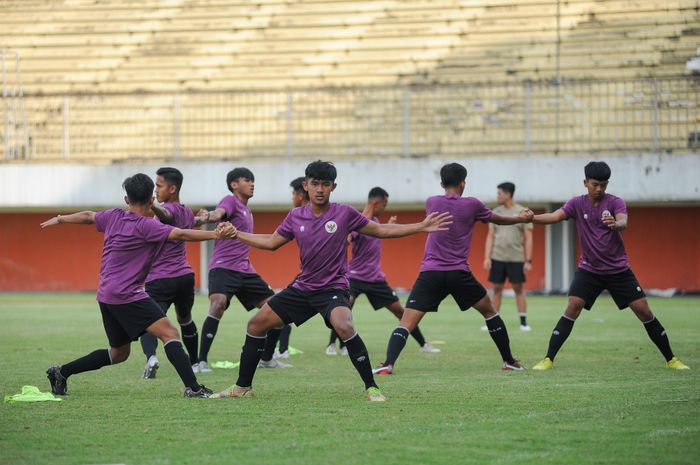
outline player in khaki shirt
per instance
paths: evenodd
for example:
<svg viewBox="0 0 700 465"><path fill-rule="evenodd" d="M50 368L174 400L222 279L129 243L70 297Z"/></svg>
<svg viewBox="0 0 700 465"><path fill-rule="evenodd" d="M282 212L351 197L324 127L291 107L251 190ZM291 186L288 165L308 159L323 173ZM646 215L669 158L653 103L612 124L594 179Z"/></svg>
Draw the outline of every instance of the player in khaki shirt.
<svg viewBox="0 0 700 465"><path fill-rule="evenodd" d="M532 233L533 225L529 223L522 223L514 225L497 225L490 222L485 247L484 267L489 273L489 279L494 285L492 301L496 311L500 311L502 295L506 278L510 283L516 296L516 303L520 318L520 330L525 331L531 331L526 319L527 306L523 285L526 279L525 275L532 269L532 260L533 238ZM498 185L497 200L499 206L493 212L503 216L517 216L524 207L518 204L513 199L515 185L509 181ZM485 326L481 330L488 330Z"/></svg>

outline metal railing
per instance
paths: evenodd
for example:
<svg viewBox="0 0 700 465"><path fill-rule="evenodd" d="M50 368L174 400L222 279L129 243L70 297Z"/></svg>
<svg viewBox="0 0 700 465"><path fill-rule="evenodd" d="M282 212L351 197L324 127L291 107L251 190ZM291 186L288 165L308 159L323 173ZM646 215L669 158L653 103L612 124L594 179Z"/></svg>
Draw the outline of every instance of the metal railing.
<svg viewBox="0 0 700 465"><path fill-rule="evenodd" d="M11 139L24 147L6 147L4 159L121 161L142 160L230 159L257 157L449 157L477 155L538 155L652 153L683 153L700 151L700 80L690 76L610 81L527 82L516 84L448 85L211 93L37 96L24 96L28 136L25 140Z"/></svg>

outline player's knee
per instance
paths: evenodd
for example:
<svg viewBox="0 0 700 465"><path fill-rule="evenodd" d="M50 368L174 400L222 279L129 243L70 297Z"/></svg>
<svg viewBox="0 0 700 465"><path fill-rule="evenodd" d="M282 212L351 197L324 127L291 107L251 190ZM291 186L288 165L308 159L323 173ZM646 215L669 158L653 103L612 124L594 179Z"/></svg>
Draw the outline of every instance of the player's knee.
<svg viewBox="0 0 700 465"><path fill-rule="evenodd" d="M504 285L502 284L495 284L493 290L494 294L501 295L504 289Z"/></svg>
<svg viewBox="0 0 700 465"><path fill-rule="evenodd" d="M112 364L116 364L121 363L127 360L130 354L130 345L120 347L116 348L110 348L110 357Z"/></svg>
<svg viewBox="0 0 700 465"><path fill-rule="evenodd" d="M571 319L577 319L581 312L584 307L584 302L577 300L570 300L565 311L565 316Z"/></svg>
<svg viewBox="0 0 700 465"><path fill-rule="evenodd" d="M512 287L513 291L515 295L519 295L523 294L523 288L522 284L513 284Z"/></svg>
<svg viewBox="0 0 700 465"><path fill-rule="evenodd" d="M248 321L247 327L246 329L248 334L255 336L265 336L269 330L273 328L275 325L266 324L265 320L258 318L257 319L257 315Z"/></svg>
<svg viewBox="0 0 700 465"><path fill-rule="evenodd" d="M217 318L221 318L222 317L227 305L227 300L225 296L211 296L210 299L209 315L211 315Z"/></svg>
<svg viewBox="0 0 700 465"><path fill-rule="evenodd" d="M346 320L335 324L334 328L339 337L343 340L346 340L352 337L356 332L353 324L351 320Z"/></svg>

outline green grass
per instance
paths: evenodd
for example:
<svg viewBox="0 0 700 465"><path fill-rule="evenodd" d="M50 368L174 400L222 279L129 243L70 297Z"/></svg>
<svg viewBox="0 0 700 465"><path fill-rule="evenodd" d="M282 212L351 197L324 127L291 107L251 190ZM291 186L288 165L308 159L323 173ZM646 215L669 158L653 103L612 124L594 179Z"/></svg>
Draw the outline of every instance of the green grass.
<svg viewBox="0 0 700 465"><path fill-rule="evenodd" d="M441 354L420 354L414 341L409 341L393 376L377 379L390 401L384 404L366 402L361 382L347 358L324 356L327 332L319 316L292 332L292 345L306 352L291 359L295 369L258 371L255 399L184 399L179 379L160 348L161 367L156 380L140 380L144 360L136 343L128 362L70 378L70 393L62 403L4 404L0 407L0 464L249 464L253 463L326 464L418 463L423 464L696 464L700 455L700 299L651 299L651 305L669 332L674 350L694 370L681 372L666 369L662 358L631 311L617 312L609 298L602 296L594 310L581 317L551 372L502 373L498 354L475 311L460 313L451 301L446 301L438 314L428 315L422 328L429 341L445 340ZM63 363L107 345L94 295L0 294L0 393L13 394L29 383L48 391L45 369L53 363ZM566 304L563 297L529 299L532 334L518 332L513 299L505 299L503 311L515 355L530 367L544 355L551 330ZM387 311L373 312L363 298L355 309L355 321L375 364L382 360L388 335L396 322ZM209 360L238 360L247 315L236 303L224 317ZM236 380L234 370L218 370L198 377L211 388L222 389ZM206 298L197 298L194 319L200 327L207 308Z"/></svg>

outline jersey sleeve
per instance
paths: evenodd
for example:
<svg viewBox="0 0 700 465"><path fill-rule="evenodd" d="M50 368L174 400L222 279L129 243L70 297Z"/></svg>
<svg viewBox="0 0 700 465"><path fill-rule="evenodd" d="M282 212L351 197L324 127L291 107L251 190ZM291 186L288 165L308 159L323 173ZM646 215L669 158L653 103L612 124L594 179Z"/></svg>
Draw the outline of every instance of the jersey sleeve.
<svg viewBox="0 0 700 465"><path fill-rule="evenodd" d="M577 198L575 197L565 203L562 209L566 214L569 218L573 218L576 219L576 202Z"/></svg>
<svg viewBox="0 0 700 465"><path fill-rule="evenodd" d="M362 228L368 224L370 220L353 207L347 206L347 221L348 231L356 231Z"/></svg>
<svg viewBox="0 0 700 465"><path fill-rule="evenodd" d="M477 200L477 204L475 210L475 219L484 222L488 222L493 215L493 211L489 208L482 202L479 200Z"/></svg>
<svg viewBox="0 0 700 465"><path fill-rule="evenodd" d="M170 225L166 225L156 221L143 221L139 223L138 228L143 238L147 242L164 242L168 237L170 233L174 228Z"/></svg>
<svg viewBox="0 0 700 465"><path fill-rule="evenodd" d="M289 240L294 239L293 228L292 214L293 210L288 213L288 214L282 223L277 227L276 232L281 236Z"/></svg>
<svg viewBox="0 0 700 465"><path fill-rule="evenodd" d="M112 218L114 209L110 209L112 210L108 210L97 212L94 217L95 221L96 228L98 232L105 232L107 226Z"/></svg>
<svg viewBox="0 0 700 465"><path fill-rule="evenodd" d="M625 201L622 198L616 197L612 203L613 211L613 216L619 214L619 213L626 214L627 214L627 209Z"/></svg>
<svg viewBox="0 0 700 465"><path fill-rule="evenodd" d="M226 218L230 219L234 215L235 209L235 201L233 196L225 196L219 203L216 208L220 208L224 210L226 214Z"/></svg>

